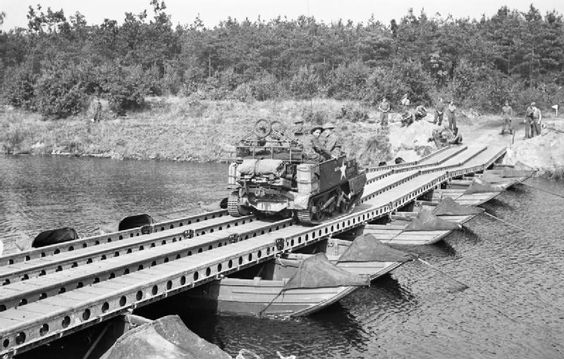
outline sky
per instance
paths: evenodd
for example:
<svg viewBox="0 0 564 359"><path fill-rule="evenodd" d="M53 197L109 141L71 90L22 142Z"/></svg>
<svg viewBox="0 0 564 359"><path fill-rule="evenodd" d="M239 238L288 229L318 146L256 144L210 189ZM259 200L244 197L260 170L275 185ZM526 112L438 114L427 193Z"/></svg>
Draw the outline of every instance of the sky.
<svg viewBox="0 0 564 359"><path fill-rule="evenodd" d="M423 9L428 16L432 17L438 13L444 17L451 15L457 18L479 19L484 13L488 18L495 14L500 7L506 5L511 9L527 11L531 3L544 14L555 9L559 14L564 14L564 0L558 0L395 0L268 0L164 0L167 7L166 13L170 15L173 25L189 25L199 15L206 27L213 27L230 16L239 20L260 18L266 20L280 16L292 19L302 15L312 16L327 23L341 19L357 22L366 22L373 14L375 19L387 25L392 18L397 20L406 15L409 8L413 8L416 15ZM150 0L0 0L0 11L5 13L4 23L0 28L5 31L17 27L27 27L26 15L30 6L41 5L44 11L49 7L55 11L63 9L67 19L78 11L85 16L88 24L101 24L105 18L116 20L121 23L126 12L137 14L146 9L151 14Z"/></svg>

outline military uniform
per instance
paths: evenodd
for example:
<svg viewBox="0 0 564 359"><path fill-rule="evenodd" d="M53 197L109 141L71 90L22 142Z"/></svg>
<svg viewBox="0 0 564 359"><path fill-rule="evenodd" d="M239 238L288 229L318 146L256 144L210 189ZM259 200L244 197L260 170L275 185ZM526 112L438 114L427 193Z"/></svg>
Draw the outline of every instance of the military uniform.
<svg viewBox="0 0 564 359"><path fill-rule="evenodd" d="M454 131L455 128L457 128L455 112L456 110L456 106L455 106L453 101L450 101L449 105L448 106L448 113L449 129L453 131Z"/></svg>
<svg viewBox="0 0 564 359"><path fill-rule="evenodd" d="M503 126L500 134L504 134L506 130L511 134L513 134L513 127L511 121L512 123L513 112L512 108L507 101L503 107L502 106Z"/></svg>
<svg viewBox="0 0 564 359"><path fill-rule="evenodd" d="M443 102L442 98L440 98L435 108L435 118L434 122L440 126L442 125L443 117L445 106L444 102Z"/></svg>
<svg viewBox="0 0 564 359"><path fill-rule="evenodd" d="M388 124L388 114L391 110L391 106L389 102L386 98L383 98L382 102L381 103L378 108L378 109L381 113L380 118L380 122L381 126L387 126Z"/></svg>
<svg viewBox="0 0 564 359"><path fill-rule="evenodd" d="M325 149L319 138L313 134L317 130L323 131L323 127L319 126L311 128L310 135L303 139L303 147L304 155L305 159L311 161L320 162L325 160L331 157L330 153L327 151Z"/></svg>
<svg viewBox="0 0 564 359"><path fill-rule="evenodd" d="M328 153L334 158L338 158L341 154L341 149L342 145L338 137L331 131L326 134L323 146ZM330 130L334 130L334 125L331 123L329 123L324 126L324 131Z"/></svg>
<svg viewBox="0 0 564 359"><path fill-rule="evenodd" d="M541 127L542 115L540 109L539 109L535 106L533 106L532 129L532 137L541 135Z"/></svg>
<svg viewBox="0 0 564 359"><path fill-rule="evenodd" d="M415 110L414 116L414 120L417 121L418 121L426 117L427 113L427 112L426 108L422 105L418 105Z"/></svg>
<svg viewBox="0 0 564 359"><path fill-rule="evenodd" d="M542 116L540 110L536 106L535 102L532 102L530 106L526 109L525 132L525 138L531 138L535 136L540 135L541 126L541 122Z"/></svg>
<svg viewBox="0 0 564 359"><path fill-rule="evenodd" d="M408 112L403 113L401 117L401 127L410 126L414 121L414 116L411 112L407 111Z"/></svg>

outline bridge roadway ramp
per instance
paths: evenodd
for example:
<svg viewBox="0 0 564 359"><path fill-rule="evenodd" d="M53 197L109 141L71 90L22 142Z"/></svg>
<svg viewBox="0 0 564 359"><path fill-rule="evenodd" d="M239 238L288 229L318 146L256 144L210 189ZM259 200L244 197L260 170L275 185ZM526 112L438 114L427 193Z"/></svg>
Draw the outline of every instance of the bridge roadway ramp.
<svg viewBox="0 0 564 359"><path fill-rule="evenodd" d="M451 231L438 230L432 231L404 231L406 224L398 225L393 223L385 225L367 225L365 229L364 233L371 234L377 239L385 243L392 243L398 245L419 245L436 243L449 234ZM479 172L484 164L489 167L492 158L498 158L504 151L497 148L491 148L485 149L475 148L467 153L467 158L472 157L465 164L459 165L457 169L451 173L450 178L457 177L462 173L466 174L471 173ZM465 189L435 189L432 200L437 202L444 196L449 196L455 199L457 203L465 205L477 205L488 201L498 195L501 191L469 194L464 194ZM460 224L465 223L475 217L473 214L468 216L448 216L444 219ZM447 166L452 165L452 163L446 163Z"/></svg>
<svg viewBox="0 0 564 359"><path fill-rule="evenodd" d="M465 146L455 146L445 147L428 155L417 161L408 162L378 167L367 168L367 178L369 182L375 179L406 170L414 170L432 166L440 165L447 160L456 156L465 151L469 147Z"/></svg>
<svg viewBox="0 0 564 359"><path fill-rule="evenodd" d="M84 254L92 250L97 252L91 262L69 263L69 258L64 258L65 265L55 266L55 271L33 276L40 268L35 266L28 272L18 267L22 262L12 264L11 271L23 276L20 280L5 284L0 293L0 304L7 307L0 311L0 354L9 356L53 340L144 305L186 290L272 258L279 253L294 250L356 227L383 216L393 211L462 172L482 171L504 153L476 149L473 153L467 152L465 161L451 157L448 171L441 170L441 166L401 172L395 180L383 178L379 185L371 185L359 206L352 213L329 221L314 227L305 227L286 221L271 222L253 221L200 234L191 238L181 238L187 232L186 228L174 228L140 236L135 240L153 243L168 239L166 244L145 247L128 253L128 246L119 248L126 253L116 255L103 257L101 249L122 241L104 243L84 248ZM27 260L35 263L44 261L47 267L53 268L51 261L64 252ZM67 252L78 253L76 248ZM492 157L486 159L486 152ZM234 219L225 216L226 221Z"/></svg>

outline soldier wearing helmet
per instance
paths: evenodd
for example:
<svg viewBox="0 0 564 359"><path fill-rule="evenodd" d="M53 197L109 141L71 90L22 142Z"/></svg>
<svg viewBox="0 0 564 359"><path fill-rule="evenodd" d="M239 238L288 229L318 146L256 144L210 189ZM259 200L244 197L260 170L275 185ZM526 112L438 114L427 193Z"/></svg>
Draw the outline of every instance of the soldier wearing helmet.
<svg viewBox="0 0 564 359"><path fill-rule="evenodd" d="M330 153L332 158L338 158L341 154L341 149L342 145L339 139L334 132L335 127L333 123L329 122L323 126L323 130L325 135L324 145L325 150Z"/></svg>

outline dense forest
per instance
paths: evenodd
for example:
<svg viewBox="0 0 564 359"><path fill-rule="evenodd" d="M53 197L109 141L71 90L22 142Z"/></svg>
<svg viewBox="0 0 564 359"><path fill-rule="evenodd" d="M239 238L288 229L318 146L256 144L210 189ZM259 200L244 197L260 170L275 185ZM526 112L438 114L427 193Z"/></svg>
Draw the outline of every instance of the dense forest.
<svg viewBox="0 0 564 359"><path fill-rule="evenodd" d="M327 24L312 17L242 20L229 18L212 28L206 27L198 17L191 25L173 27L164 2L151 0L147 10L140 14L126 13L122 22L106 19L100 25L88 24L80 13L67 17L62 10L43 9L40 5L28 8L28 26L0 33L0 72L2 101L15 107L38 112L48 118L62 118L82 112L94 96L106 99L116 114L143 107L146 96L191 96L197 99L259 101L270 99L309 99L315 97L355 100L374 105L387 95L395 104L404 93L410 94L413 102L433 105L439 96L453 100L461 106L487 111L498 111L503 101L508 99L517 111L523 111L527 102L536 101L545 108L564 100L564 29L562 15L554 11L542 15L532 4L525 13L502 6L493 16L474 19L433 16L410 11L400 19L383 25L372 17L364 23L345 21ZM0 23L7 12L0 9Z"/></svg>

